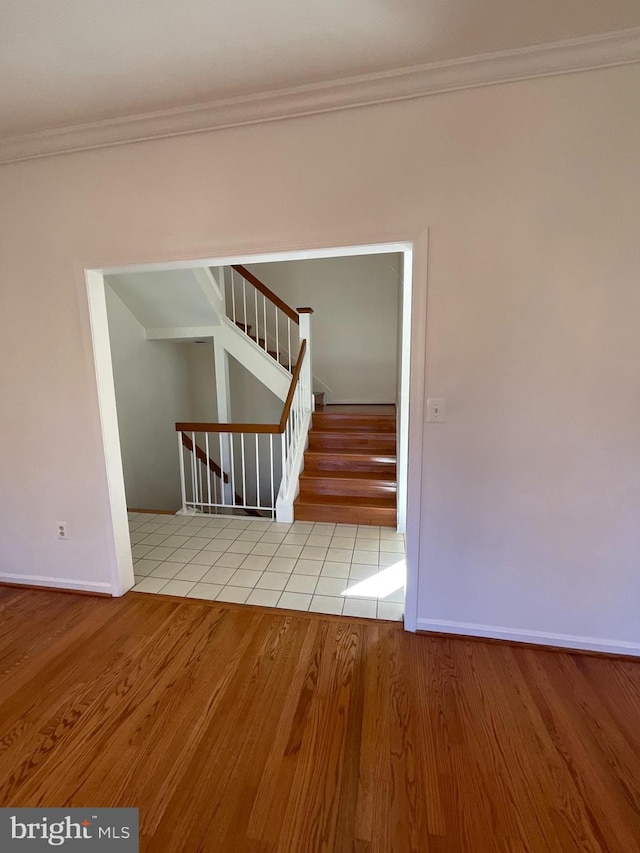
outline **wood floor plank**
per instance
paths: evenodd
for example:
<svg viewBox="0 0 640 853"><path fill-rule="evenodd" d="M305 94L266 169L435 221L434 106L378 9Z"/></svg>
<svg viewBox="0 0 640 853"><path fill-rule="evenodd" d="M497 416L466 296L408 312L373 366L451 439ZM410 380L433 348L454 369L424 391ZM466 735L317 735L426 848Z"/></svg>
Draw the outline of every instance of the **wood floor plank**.
<svg viewBox="0 0 640 853"><path fill-rule="evenodd" d="M142 853L502 853L640 853L640 662L438 637L409 635L395 624L138 594L115 600L70 596L54 591L0 589L0 804L16 806L132 806L140 808Z"/></svg>

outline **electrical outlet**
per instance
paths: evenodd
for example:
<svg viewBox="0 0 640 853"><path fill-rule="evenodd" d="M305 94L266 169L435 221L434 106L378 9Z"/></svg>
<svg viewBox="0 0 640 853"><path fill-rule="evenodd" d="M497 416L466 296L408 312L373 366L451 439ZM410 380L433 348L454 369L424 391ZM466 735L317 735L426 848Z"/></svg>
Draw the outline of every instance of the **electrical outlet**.
<svg viewBox="0 0 640 853"><path fill-rule="evenodd" d="M67 522L57 522L57 531L58 539L63 540L68 540Z"/></svg>

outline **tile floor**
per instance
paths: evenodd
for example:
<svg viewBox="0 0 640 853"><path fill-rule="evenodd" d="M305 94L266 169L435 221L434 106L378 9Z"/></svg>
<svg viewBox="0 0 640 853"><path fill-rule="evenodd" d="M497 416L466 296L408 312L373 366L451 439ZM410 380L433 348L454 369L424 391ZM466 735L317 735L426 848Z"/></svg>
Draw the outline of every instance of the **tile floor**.
<svg viewBox="0 0 640 853"><path fill-rule="evenodd" d="M181 516L129 513L136 591L318 612L401 621L403 613L405 566L405 536L390 528L356 525L296 522L290 525L246 517L212 516Z"/></svg>

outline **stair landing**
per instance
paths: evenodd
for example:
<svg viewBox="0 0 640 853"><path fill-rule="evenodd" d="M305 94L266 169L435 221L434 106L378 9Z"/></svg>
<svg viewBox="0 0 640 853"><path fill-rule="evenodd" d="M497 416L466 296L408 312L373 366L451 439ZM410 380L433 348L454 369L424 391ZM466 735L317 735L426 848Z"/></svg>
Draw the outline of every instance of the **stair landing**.
<svg viewBox="0 0 640 853"><path fill-rule="evenodd" d="M317 409L313 416L308 448L305 454L304 469L300 477L300 492L294 504L295 520L333 522L349 524L366 524L395 527L397 522L396 441L396 414L394 405L354 405L329 405Z"/></svg>

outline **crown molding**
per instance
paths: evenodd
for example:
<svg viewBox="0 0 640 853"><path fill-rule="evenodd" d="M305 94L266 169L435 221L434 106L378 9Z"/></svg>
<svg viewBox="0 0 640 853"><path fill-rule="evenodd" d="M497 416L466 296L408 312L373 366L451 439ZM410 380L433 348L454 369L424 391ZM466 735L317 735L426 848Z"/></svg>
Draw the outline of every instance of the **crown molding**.
<svg viewBox="0 0 640 853"><path fill-rule="evenodd" d="M603 35L585 37L441 62L418 65L383 73L356 76L329 82L278 90L261 94L213 101L196 105L99 121L0 139L0 164L90 149L279 120L395 101L407 100L435 94L547 76L570 73L640 62L640 26Z"/></svg>

